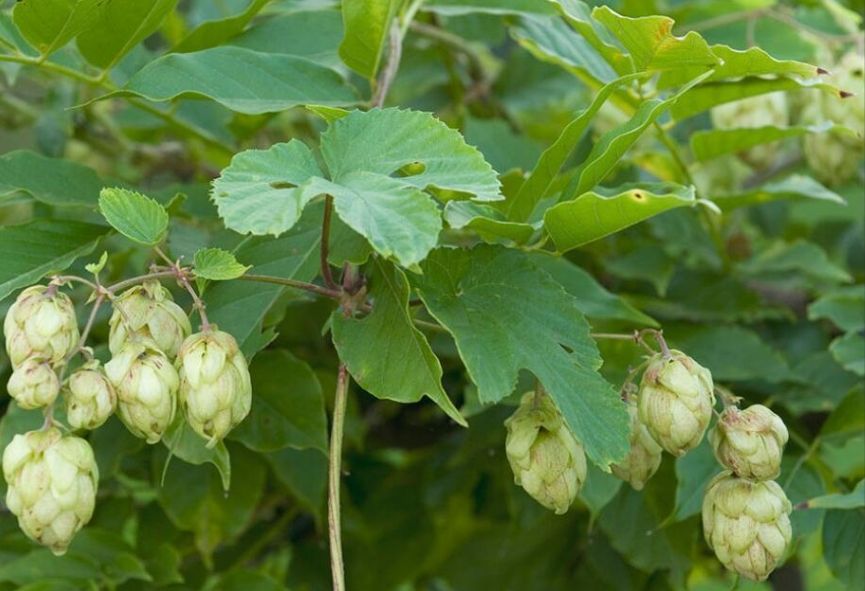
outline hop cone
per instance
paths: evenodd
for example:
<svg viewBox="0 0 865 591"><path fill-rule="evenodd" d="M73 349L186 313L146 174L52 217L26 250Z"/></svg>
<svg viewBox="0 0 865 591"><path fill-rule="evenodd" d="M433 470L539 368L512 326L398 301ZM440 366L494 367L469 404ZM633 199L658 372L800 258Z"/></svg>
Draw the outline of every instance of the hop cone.
<svg viewBox="0 0 865 591"><path fill-rule="evenodd" d="M537 397L532 391L523 395L519 408L504 422L507 429L506 454L514 475L516 484L522 486L526 492L542 505L558 514L564 514L573 502L586 478L587 465L583 448L570 431L552 400L547 396Z"/></svg>
<svg viewBox="0 0 865 591"><path fill-rule="evenodd" d="M35 409L51 405L55 400L60 390L60 382L55 372L48 363L42 357L32 357L23 362L12 374L7 385L7 390L9 394L18 404L22 409Z"/></svg>
<svg viewBox="0 0 865 591"><path fill-rule="evenodd" d="M644 424L640 422L635 404L629 404L628 409L631 419L630 449L625 459L621 462L611 466L613 474L627 482L636 490L642 490L648 480L652 477L659 467L662 459L662 449L652 437Z"/></svg>
<svg viewBox="0 0 865 591"><path fill-rule="evenodd" d="M71 375L64 390L65 405L67 414L67 421L73 428L92 430L102 425L109 417L115 409L117 402L117 397L113 387L101 369L99 361L91 361Z"/></svg>
<svg viewBox="0 0 865 591"><path fill-rule="evenodd" d="M158 442L175 416L177 404L177 395L179 380L176 370L166 356L160 351L141 344L129 343L105 365L105 372L117 395L118 400L117 409L118 415L131 432L151 444Z"/></svg>
<svg viewBox="0 0 865 591"><path fill-rule="evenodd" d="M251 384L246 360L232 335L217 329L192 335L185 339L179 351L176 363L180 378L180 388L179 401L188 422L197 433L208 440L207 447L213 447L247 416L251 406Z"/></svg>
<svg viewBox="0 0 865 591"><path fill-rule="evenodd" d="M18 517L19 526L28 537L48 547L55 555L63 555L75 534L90 520L94 510L98 478L98 470L91 447L84 439L72 436L63 436L56 427L45 430L16 435L3 453L3 474L8 485L6 503L10 511Z"/></svg>
<svg viewBox="0 0 865 591"><path fill-rule="evenodd" d="M169 291L157 281L148 281L141 285L133 287L124 292L114 303L115 309L109 322L109 347L112 354L117 355L128 342L136 342L154 347L173 360L183 340L191 331L191 326L187 315L174 301Z"/></svg>
<svg viewBox="0 0 865 591"><path fill-rule="evenodd" d="M725 567L755 581L762 581L772 572L784 555L790 542L792 533L789 517L792 507L781 487L773 481L753 482L738 478L729 472L723 472L714 478L708 486L703 500L702 515L705 539Z"/></svg>
<svg viewBox="0 0 865 591"><path fill-rule="evenodd" d="M73 302L65 294L57 292L55 287L36 285L23 290L10 308L5 318L4 325L7 352L13 367L17 368L27 359L34 357L41 357L53 364L62 360L77 346L79 335Z"/></svg>
<svg viewBox="0 0 865 591"><path fill-rule="evenodd" d="M709 439L717 459L723 466L742 478L757 481L771 480L779 476L783 447L788 439L788 432L782 420L773 412L763 405L754 405L743 411L731 406L723 411L715 427L709 434Z"/></svg>
<svg viewBox="0 0 865 591"><path fill-rule="evenodd" d="M718 129L755 128L766 126L786 127L789 122L789 114L786 96L782 91L747 98L723 104L712 109L711 116L714 127ZM746 150L740 154L743 160L758 168L765 168L774 162L780 145L777 141L756 146Z"/></svg>
<svg viewBox="0 0 865 591"><path fill-rule="evenodd" d="M668 359L658 354L645 371L641 382L638 400L639 418L663 449L676 456L682 456L700 443L711 418L714 401L713 383L711 373L685 354L674 350Z"/></svg>
<svg viewBox="0 0 865 591"><path fill-rule="evenodd" d="M831 121L855 131L857 135L853 136L833 133L814 133L805 135L802 140L803 152L810 169L821 182L833 186L844 184L855 176L861 165L865 151L862 140L865 130L865 103L861 98L865 69L865 57L851 50L832 69L831 82L843 90L861 95L847 98L842 98L826 93L813 93L810 101L803 110L800 122L811 125Z"/></svg>

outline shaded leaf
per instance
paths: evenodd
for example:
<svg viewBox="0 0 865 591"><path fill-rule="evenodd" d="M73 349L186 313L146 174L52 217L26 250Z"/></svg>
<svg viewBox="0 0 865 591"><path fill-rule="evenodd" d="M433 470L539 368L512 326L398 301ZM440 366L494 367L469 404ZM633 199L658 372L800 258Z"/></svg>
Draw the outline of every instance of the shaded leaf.
<svg viewBox="0 0 865 591"><path fill-rule="evenodd" d="M587 324L573 298L546 274L533 266L524 254L490 246L478 246L471 250L440 249L433 252L422 267L424 274L417 279L417 288L430 313L452 334L472 381L476 384L481 402L495 402L513 393L520 369L526 369L535 375L554 399L568 424L585 447L587 455L602 468L622 458L627 451L628 418L616 392L597 372L601 361Z"/></svg>
<svg viewBox="0 0 865 591"><path fill-rule="evenodd" d="M183 38L171 51L178 53L185 53L198 51L222 44L232 37L242 32L246 26L262 9L270 0L253 0L243 12L232 16L202 23Z"/></svg>
<svg viewBox="0 0 865 591"><path fill-rule="evenodd" d="M116 187L102 189L99 196L99 209L106 221L119 232L131 240L149 246L154 246L160 243L168 230L168 214L165 208L155 200L137 192Z"/></svg>
<svg viewBox="0 0 865 591"><path fill-rule="evenodd" d="M797 505L797 509L812 509L816 508L835 509L855 509L865 507L865 480L860 480L852 491L847 493L835 493L813 498L805 502Z"/></svg>
<svg viewBox="0 0 865 591"><path fill-rule="evenodd" d="M799 136L816 133L832 133L847 136L855 136L855 132L847 128L830 122L812 126L802 125L785 127L767 126L755 128L717 129L696 132L691 137L691 147L697 160L701 162L717 158L723 155L741 152L758 145Z"/></svg>
<svg viewBox="0 0 865 591"><path fill-rule="evenodd" d="M120 96L138 96L157 102L186 97L208 98L236 112L247 114L258 114L282 111L302 104L320 104L328 106L344 106L356 103L355 92L333 70L299 57L263 53L236 47L221 46L186 54L170 54L152 61L132 76L119 90L100 97L102 99Z"/></svg>
<svg viewBox="0 0 865 591"><path fill-rule="evenodd" d="M76 40L79 51L91 64L109 70L137 45L157 30L165 17L174 10L178 0L113 0L105 3L98 17Z"/></svg>
<svg viewBox="0 0 865 591"><path fill-rule="evenodd" d="M830 351L835 359L843 368L860 376L865 376L865 336L859 333L850 332L834 340L830 346Z"/></svg>
<svg viewBox="0 0 865 591"><path fill-rule="evenodd" d="M4 263L0 268L0 301L17 289L34 284L44 276L64 270L79 257L86 255L93 251L100 239L108 233L108 228L79 222L55 220L37 220L21 225L0 228L0 250L3 254Z"/></svg>
<svg viewBox="0 0 865 591"><path fill-rule="evenodd" d="M848 589L859 589L865 586L865 562L861 559L865 550L865 510L859 509L848 511L835 509L827 512L824 520L822 536L823 540L824 556L827 564L834 575L845 584Z"/></svg>
<svg viewBox="0 0 865 591"><path fill-rule="evenodd" d="M263 352L257 356L251 365L253 396L252 408L249 416L230 433L229 438L241 442L249 448L260 452L275 451L288 447L299 449L313 448L326 453L327 447L327 423L324 410L324 401L321 386L315 374L307 364L291 355L288 351L281 349Z"/></svg>
<svg viewBox="0 0 865 591"><path fill-rule="evenodd" d="M741 207L756 205L782 199L810 199L833 202L841 206L847 205L845 200L841 196L827 188L811 177L797 174L793 174L779 181L774 181L745 192L727 195L713 195L713 202L723 211L728 211Z"/></svg>
<svg viewBox="0 0 865 591"><path fill-rule="evenodd" d="M510 221L501 210L486 204L469 201L451 201L446 204L444 211L444 217L450 227L456 229L469 228L473 230L486 241L493 242L504 239L520 244L526 244L537 231L534 225Z"/></svg>
<svg viewBox="0 0 865 591"><path fill-rule="evenodd" d="M303 505L316 514L323 508L327 483L327 472L328 464L326 454L316 449L302 449L286 448L279 451L265 454L264 457L271 467L276 478L289 489Z"/></svg>
<svg viewBox="0 0 865 591"><path fill-rule="evenodd" d="M163 468L163 476L169 468L174 456L187 463L196 465L211 464L217 469L221 477L223 489L227 492L230 486L231 478L231 465L229 452L224 442L220 441L216 446L210 448L206 447L207 441L196 433L184 418L179 413L175 419L166 431L162 441L166 448L171 452Z"/></svg>
<svg viewBox="0 0 865 591"><path fill-rule="evenodd" d="M401 0L344 0L341 4L345 35L339 47L339 54L346 65L366 78L374 78L378 69L391 25L398 9L401 4Z"/></svg>
<svg viewBox="0 0 865 591"><path fill-rule="evenodd" d="M789 243L779 241L771 245L755 257L742 264L739 269L752 276L763 277L788 273L792 271L812 278L818 281L831 283L848 282L852 280L847 271L831 262L823 249L816 244L799 239Z"/></svg>
<svg viewBox="0 0 865 591"><path fill-rule="evenodd" d="M692 516L700 514L706 487L711 479L724 469L719 465L714 456L708 437L704 437L700 444L684 456L675 460L676 481L675 506L669 518L675 521L680 521Z"/></svg>
<svg viewBox="0 0 865 591"><path fill-rule="evenodd" d="M561 253L621 230L663 212L677 207L692 206L696 203L694 189L672 183L626 185L611 189L599 188L593 192L585 193L571 201L562 202L547 210L544 216L544 227Z"/></svg>
<svg viewBox="0 0 865 591"><path fill-rule="evenodd" d="M827 319L844 331L857 331L865 329L865 286L857 285L843 288L821 295L818 299L810 304L808 308L808 318L814 320L823 318Z"/></svg>
<svg viewBox="0 0 865 591"><path fill-rule="evenodd" d="M44 203L56 206L82 206L95 207L99 192L103 185L96 173L90 168L65 160L47 157L26 150L15 150L0 156L0 197L21 191Z"/></svg>
<svg viewBox="0 0 865 591"><path fill-rule="evenodd" d="M362 319L348 318L337 309L332 318L333 341L341 358L358 384L376 397L404 403L418 402L425 395L439 405L448 416L460 425L468 426L441 386L442 369L426 338L413 324L409 306L409 285L403 272L379 259L374 259L372 272L369 281L369 292L374 302L373 311Z"/></svg>

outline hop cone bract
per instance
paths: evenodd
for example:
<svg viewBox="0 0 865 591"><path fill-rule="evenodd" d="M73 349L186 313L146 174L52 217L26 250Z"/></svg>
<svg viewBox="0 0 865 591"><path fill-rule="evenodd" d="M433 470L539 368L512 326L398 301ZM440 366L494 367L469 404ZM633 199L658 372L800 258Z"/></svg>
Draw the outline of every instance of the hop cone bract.
<svg viewBox="0 0 865 591"><path fill-rule="evenodd" d="M779 475L783 449L788 439L788 431L780 417L763 405L754 405L742 411L732 406L723 411L716 425L709 433L709 440L719 463L740 477L756 481L772 480Z"/></svg>
<svg viewBox="0 0 865 591"><path fill-rule="evenodd" d="M94 360L86 364L71 375L64 389L64 396L68 422L73 428L92 430L103 424L115 410L117 397L113 387L101 369L99 361Z"/></svg>
<svg viewBox="0 0 865 591"><path fill-rule="evenodd" d="M149 281L129 289L114 301L115 310L110 319L109 347L112 354L118 354L128 342L137 342L160 350L171 359L175 357L183 340L191 331L191 325L185 312L174 302L170 292L157 281Z"/></svg>
<svg viewBox="0 0 865 591"><path fill-rule="evenodd" d="M73 302L67 295L56 291L56 287L38 285L29 287L21 292L8 311L4 323L4 332L6 340L6 350L14 369L28 359L34 357L41 357L53 364L62 360L78 345L79 335Z"/></svg>
<svg viewBox="0 0 865 591"><path fill-rule="evenodd" d="M662 459L662 449L652 437L643 423L639 420L637 408L634 404L627 404L631 420L630 448L627 457L621 462L611 466L613 474L627 482L636 490L641 490L658 469Z"/></svg>
<svg viewBox="0 0 865 591"><path fill-rule="evenodd" d="M42 357L31 357L23 362L12 374L7 385L7 391L20 407L26 409L35 409L51 405L55 400L60 390L60 382L53 368Z"/></svg>

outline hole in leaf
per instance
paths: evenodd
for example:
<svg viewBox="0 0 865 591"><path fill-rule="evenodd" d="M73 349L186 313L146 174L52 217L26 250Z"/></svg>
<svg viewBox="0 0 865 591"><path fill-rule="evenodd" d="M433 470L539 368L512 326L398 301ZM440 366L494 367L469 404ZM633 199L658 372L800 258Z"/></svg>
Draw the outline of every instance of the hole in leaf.
<svg viewBox="0 0 865 591"><path fill-rule="evenodd" d="M397 175L401 177L405 177L414 176L421 174L426 170L426 166L421 162L416 161L402 167L396 171Z"/></svg>
<svg viewBox="0 0 865 591"><path fill-rule="evenodd" d="M269 183L269 186L275 189L289 189L297 187L297 185L288 181L273 181Z"/></svg>

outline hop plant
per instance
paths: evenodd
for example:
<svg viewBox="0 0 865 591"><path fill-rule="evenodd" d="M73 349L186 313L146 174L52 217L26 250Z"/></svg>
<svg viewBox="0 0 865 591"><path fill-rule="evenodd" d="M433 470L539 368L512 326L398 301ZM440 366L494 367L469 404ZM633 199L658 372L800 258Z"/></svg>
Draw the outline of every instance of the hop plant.
<svg viewBox="0 0 865 591"><path fill-rule="evenodd" d="M747 98L723 104L712 109L711 116L714 127L718 129L755 128L766 126L785 127L789 122L789 111L786 95L782 92L775 92ZM765 168L774 162L778 151L779 143L773 142L753 147L744 151L740 155L744 161L758 168Z"/></svg>
<svg viewBox="0 0 865 591"><path fill-rule="evenodd" d="M10 511L18 517L19 526L26 535L35 541L46 546L56 555L63 555L75 534L90 520L94 510L99 474L92 449L84 439L72 436L63 436L58 429L53 428L16 435L5 449L2 461L4 477L8 485L6 503Z"/></svg>
<svg viewBox="0 0 865 591"><path fill-rule="evenodd" d="M763 405L754 405L742 411L732 405L723 411L715 427L709 433L709 439L717 459L723 466L742 478L757 481L771 480L779 476L783 448L788 439L788 431L780 417Z"/></svg>
<svg viewBox="0 0 865 591"><path fill-rule="evenodd" d="M776 567L785 554L791 539L792 531L789 516L793 508L781 487L775 481L753 482L739 478L729 472L722 472L709 483L703 500L702 517L705 539L725 567L749 579L756 581L764 580Z"/></svg>
<svg viewBox="0 0 865 591"><path fill-rule="evenodd" d="M630 448L627 457L621 462L611 466L613 474L628 483L636 490L642 490L647 482L659 468L662 458L662 449L652 437L646 427L639 419L636 405L628 403L628 410L631 420Z"/></svg>
<svg viewBox="0 0 865 591"><path fill-rule="evenodd" d="M74 428L92 430L102 425L114 411L117 403L117 397L113 387L101 369L99 360L93 360L85 365L70 376L64 390L64 398L68 424Z"/></svg>
<svg viewBox="0 0 865 591"><path fill-rule="evenodd" d="M174 418L176 412L179 377L174 367L164 353L149 346L136 343L129 343L105 365L105 372L118 397L117 410L118 416L133 434L144 439L151 444L158 442Z"/></svg>
<svg viewBox="0 0 865 591"><path fill-rule="evenodd" d="M60 383L56 373L45 359L41 357L31 357L23 362L12 374L7 385L7 391L20 407L26 409L35 409L51 405L57 397L60 390Z"/></svg>
<svg viewBox="0 0 865 591"><path fill-rule="evenodd" d="M36 285L23 290L10 308L5 318L4 325L7 352L13 367L16 368L29 358L39 356L53 364L61 361L77 346L79 335L73 302L68 296L57 291L56 286L48 286Z"/></svg>
<svg viewBox="0 0 865 591"><path fill-rule="evenodd" d="M682 352L674 350L667 356L657 353L643 374L638 397L639 418L653 438L668 452L676 456L682 456L700 443L710 421L715 400L711 373Z"/></svg>
<svg viewBox="0 0 865 591"><path fill-rule="evenodd" d="M802 111L801 122L810 125L818 124L828 120L855 131L855 136L830 133L815 133L804 136L802 142L803 152L807 163L812 172L823 182L832 186L843 184L855 176L861 165L865 151L862 140L865 135L865 105L860 97L843 98L825 93L817 93L807 104ZM865 76L865 57L855 52L848 52L833 68L832 82L843 90L861 93Z"/></svg>
<svg viewBox="0 0 865 591"><path fill-rule="evenodd" d="M130 342L149 343L166 354L170 359L174 359L183 340L191 331L190 321L183 309L174 302L170 292L157 281L153 280L131 288L121 294L114 303L115 309L109 322L109 346L111 353L116 355Z"/></svg>
<svg viewBox="0 0 865 591"><path fill-rule="evenodd" d="M176 362L180 379L179 402L188 422L197 433L208 440L207 447L213 447L248 415L251 405L251 384L246 360L232 335L219 330L210 330L187 337L180 348Z"/></svg>
<svg viewBox="0 0 865 591"><path fill-rule="evenodd" d="M553 401L547 395L537 396L533 391L523 395L520 405L513 415L504 422L507 429L506 454L514 475L516 484L523 487L527 493L542 505L558 514L564 514L568 510L586 479L587 466L584 450L571 432Z"/></svg>

